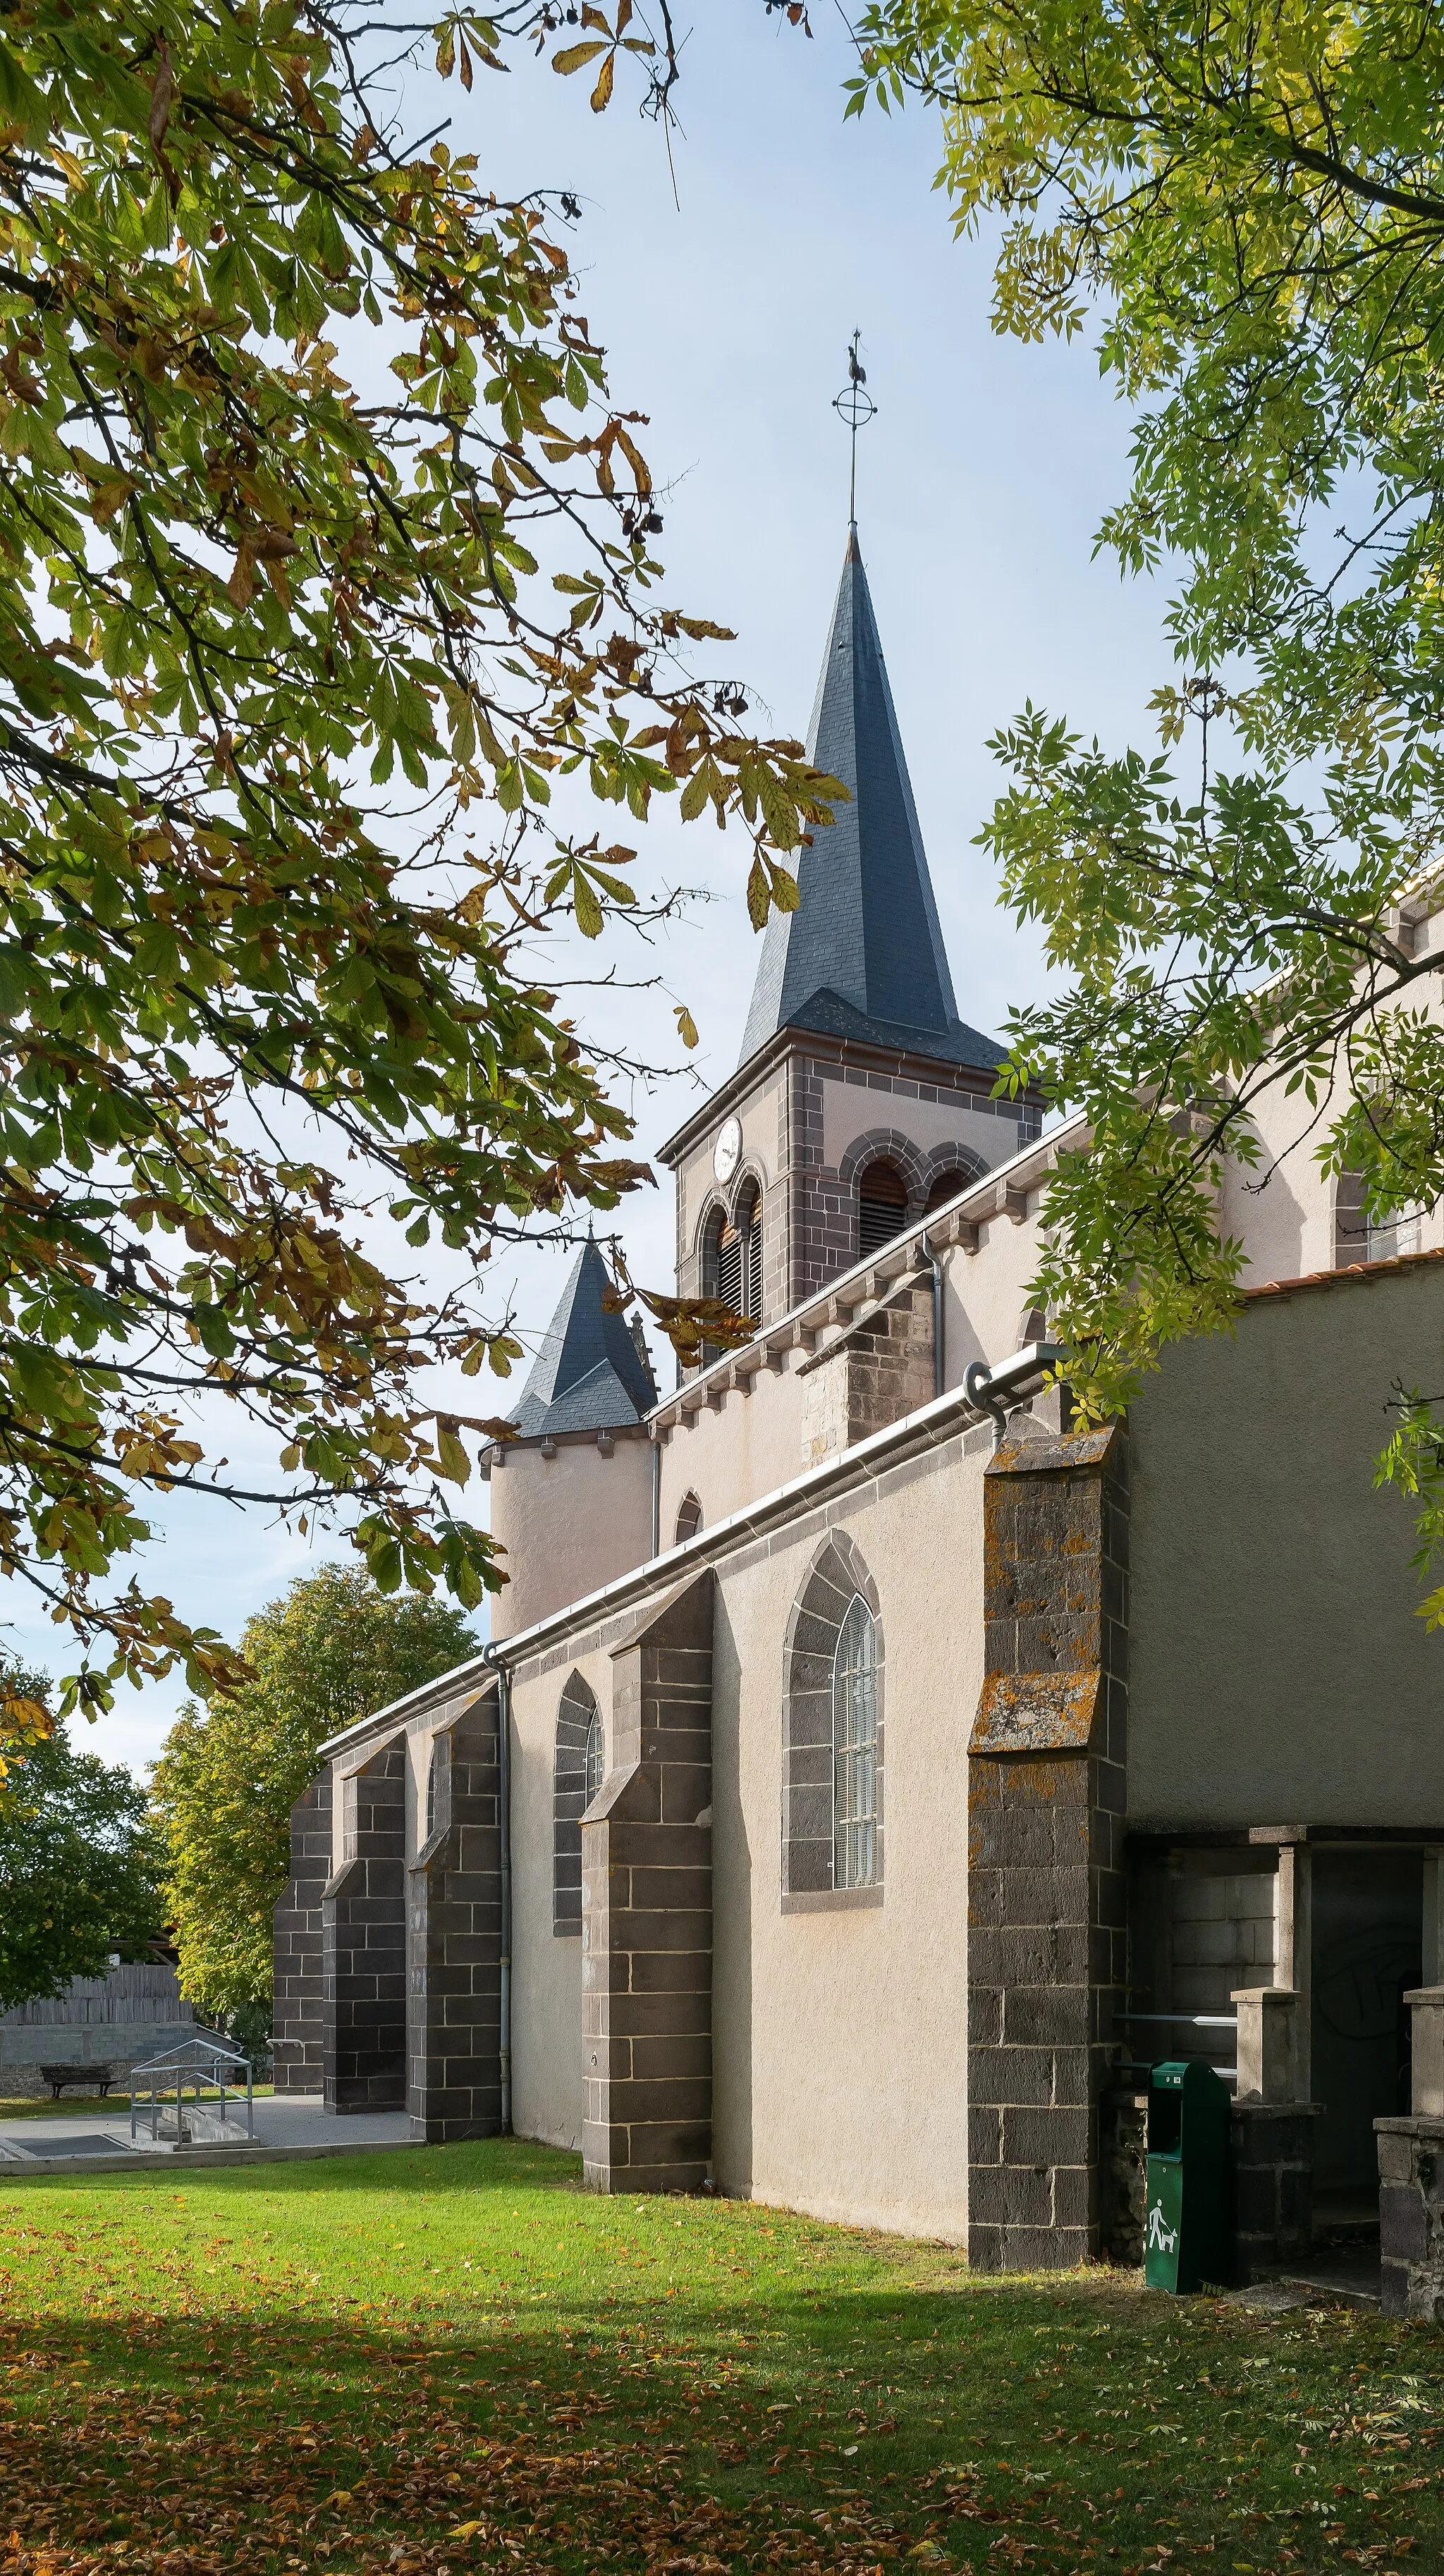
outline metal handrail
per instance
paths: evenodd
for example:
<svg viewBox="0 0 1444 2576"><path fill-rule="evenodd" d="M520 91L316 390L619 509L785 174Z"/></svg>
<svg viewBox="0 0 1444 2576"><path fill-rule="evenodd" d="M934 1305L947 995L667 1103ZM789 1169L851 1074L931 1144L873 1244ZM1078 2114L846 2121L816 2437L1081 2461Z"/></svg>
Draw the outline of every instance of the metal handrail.
<svg viewBox="0 0 1444 2576"><path fill-rule="evenodd" d="M1176 2012L1141 2012L1124 2010L1115 2012L1114 2019L1132 2023L1159 2023L1204 2028L1238 2029L1238 2015L1213 2015Z"/></svg>
<svg viewBox="0 0 1444 2576"><path fill-rule="evenodd" d="M247 2141L255 2140L252 2062L215 2035L206 2033L151 2061L133 2066L130 2081L132 2142L136 2138L139 2119L149 2114L151 2143L159 2143L159 2125L173 2098L177 2145L184 2139L183 2102L190 2093L196 2114L200 2113L204 2088L218 2098L219 2117L224 2125L231 2101L239 2107L242 2090L238 2079L228 2083L224 2068L243 2070Z"/></svg>

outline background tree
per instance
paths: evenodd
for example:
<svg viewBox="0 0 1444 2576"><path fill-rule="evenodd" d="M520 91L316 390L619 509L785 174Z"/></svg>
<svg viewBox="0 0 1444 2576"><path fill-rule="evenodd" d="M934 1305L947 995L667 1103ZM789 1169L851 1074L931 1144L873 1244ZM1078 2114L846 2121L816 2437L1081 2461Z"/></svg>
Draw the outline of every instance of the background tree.
<svg viewBox="0 0 1444 2576"><path fill-rule="evenodd" d="M1131 486L1098 532L1125 571L1180 566L1168 627L1180 669L1153 699L1166 746L1196 735L1184 786L1165 755L1109 757L1031 707L995 745L1015 776L984 836L1001 858L1007 898L1046 926L1050 956L1072 979L1061 1002L1015 1018L1015 1062L1088 1115L1091 1150L1064 1160L1050 1194L1050 1242L1036 1291L1059 1321L1082 1392L1098 1410L1121 1406L1164 1337L1228 1321L1242 1264L1238 1243L1217 1240L1209 1204L1224 1149L1267 1177L1254 1121L1267 1092L1298 1094L1302 1150L1362 1178L1365 1209L1376 1220L1444 1192L1444 1048L1436 955L1416 956L1399 896L1444 882L1444 405L1444 24L1424 0L1251 0L1222 12L1192 0L880 0L864 14L851 108L917 91L942 106L946 178L960 232L1000 216L993 324L1026 338L1077 334L1094 311L1101 363L1137 410ZM1385 1470L1439 1491L1436 1416L1413 1401Z"/></svg>
<svg viewBox="0 0 1444 2576"><path fill-rule="evenodd" d="M465 94L503 70L505 46L566 32L545 0L426 25L346 1L26 0L0 45L0 1572L31 1585L100 1662L71 1678L63 1704L101 1705L116 1675L159 1676L180 1656L199 1691L236 1678L225 1648L124 1575L149 1490L270 1501L300 1525L337 1511L381 1588L445 1584L468 1606L495 1580L487 1539L448 1506L490 1416L460 1418L414 1388L422 1365L506 1371L517 1347L476 1284L493 1242L582 1201L606 1209L641 1178L601 1067L515 949L566 912L589 937L633 901L627 848L547 824L558 778L641 821L659 793L747 830L753 918L797 898L779 858L826 809L798 744L753 740L735 684L702 686L681 656L724 630L665 603L651 546L661 523L633 412L612 407L562 238L579 209L542 193L499 203L473 153L404 141L395 68L425 49ZM652 59L623 2L615 28L589 7L581 47L602 107L619 66ZM407 1285L403 1242L463 1255L466 1284L436 1305ZM360 390L342 355L389 359L390 390ZM226 1408L260 1462L252 1475L228 1470Z"/></svg>
<svg viewBox="0 0 1444 2576"><path fill-rule="evenodd" d="M147 1812L146 1793L123 1765L112 1766L73 1747L63 1723L32 1745L0 1806L0 2009L61 1992L72 1978L103 1976L114 1951L124 1960L144 1960L164 1918L159 1889L163 1850ZM49 1690L45 1677L12 1669L7 1677L25 1700L44 1706Z"/></svg>
<svg viewBox="0 0 1444 2576"><path fill-rule="evenodd" d="M315 1775L317 1747L330 1735L467 1658L478 1646L459 1611L440 1599L405 1593L386 1598L362 1568L331 1564L303 1579L248 1622L240 1642L249 1677L237 1691L182 1710L153 1775L152 1797L167 1843L166 1907L180 1956L182 1990L207 2012L225 2014L269 2000L272 1990L272 1911L289 1874L291 1808Z"/></svg>

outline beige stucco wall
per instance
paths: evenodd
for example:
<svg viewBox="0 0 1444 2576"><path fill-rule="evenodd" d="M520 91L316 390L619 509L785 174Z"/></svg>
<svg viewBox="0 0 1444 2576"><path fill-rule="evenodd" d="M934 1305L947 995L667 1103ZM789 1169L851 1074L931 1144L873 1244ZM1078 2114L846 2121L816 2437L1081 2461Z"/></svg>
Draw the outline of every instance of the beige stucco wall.
<svg viewBox="0 0 1444 2576"><path fill-rule="evenodd" d="M580 2149L583 2102L581 2037L582 1941L580 1936L556 1936L552 1914L553 1768L558 1707L569 1673L579 1669L590 1685L602 1716L609 1754L611 1745L611 1666L608 1654L595 1652L541 1672L523 1670L513 1682L511 1723L513 1852L512 1900L513 2020L512 2042L513 2124L516 2134L575 2151Z"/></svg>
<svg viewBox="0 0 1444 2576"><path fill-rule="evenodd" d="M1134 1407L1129 1819L1138 1825L1444 1824L1444 1640L1414 1615L1421 1591L1408 1563L1413 1529L1405 1500L1372 1484L1393 1379L1437 1392L1444 1384L1444 1262L1427 1261L1251 1303L1234 1340L1176 1346Z"/></svg>
<svg viewBox="0 0 1444 2576"><path fill-rule="evenodd" d="M701 1406L670 1432L663 1445L661 1463L661 1536L664 1547L673 1543L678 1508L688 1491L698 1495L706 1528L795 1477L802 1469L802 1396L804 1383L794 1373L805 1352L789 1351L783 1371L761 1370L753 1374L750 1393L737 1387L724 1395L719 1407Z"/></svg>
<svg viewBox="0 0 1444 2576"><path fill-rule="evenodd" d="M720 1580L714 1662L715 2166L722 2189L852 2223L960 2239L966 2234L966 1746L981 1683L982 1626L960 1607L981 1597L981 1479L992 1437L976 1431L925 1462L839 1506L834 1517L860 1549L878 1588L885 1649L884 1738L884 1903L784 1912L781 1882L783 1647L791 1605L827 1532L820 1516Z"/></svg>
<svg viewBox="0 0 1444 2576"><path fill-rule="evenodd" d="M1317 1150L1347 1096L1347 1081L1341 1079L1316 1103L1299 1091L1289 1096L1281 1083L1260 1097L1255 1124L1261 1150L1257 1165L1227 1164L1219 1207L1224 1231L1243 1240L1248 1285L1308 1275L1334 1267L1334 1184L1316 1162ZM1444 1246L1444 1204L1421 1214L1418 1249ZM1436 1018L1444 1007L1433 975L1414 987L1406 1000L1409 1010L1424 1009ZM1414 954L1419 957L1444 950L1444 914L1438 914L1420 927Z"/></svg>
<svg viewBox="0 0 1444 2576"><path fill-rule="evenodd" d="M679 1505L687 1493L696 1492L707 1528L803 1473L807 1463L803 1424L805 1380L796 1374L807 1353L797 1348L787 1354L784 1369L754 1371L748 1392L737 1386L722 1395L719 1405L702 1405L667 1436L662 1451L660 1528L664 1547L672 1544ZM998 1363L1019 1348L1027 1304L1026 1287L1038 1260L1038 1197L1034 1193L1027 1218L1020 1224L1005 1214L982 1222L976 1254L954 1247L943 1251L945 1385L958 1386L974 1360Z"/></svg>
<svg viewBox="0 0 1444 2576"><path fill-rule="evenodd" d="M492 1596L491 1633L497 1639L508 1637L630 1570L651 1555L652 1447L645 1438L618 1435L610 1455L599 1450L594 1440L571 1445L561 1441L550 1459L531 1444L510 1449L504 1466L493 1466L490 1487L492 1532L506 1552L502 1565L509 1579L500 1594Z"/></svg>
<svg viewBox="0 0 1444 2576"><path fill-rule="evenodd" d="M959 1607L981 1598L981 1472L991 1451L991 1431L976 1430L800 1522L784 1539L754 1546L718 1569L714 1639L715 2168L722 2189L856 2223L962 2239L966 2228L966 1744L981 1682L981 1623ZM884 1643L884 1901L786 1910L782 1890L783 1649L793 1601L833 1525L849 1532L878 1585ZM552 1651L513 1681L514 1917L514 2117L519 2133L573 2145L581 2117L580 1945L551 1933L551 1768L557 1705L569 1670L581 1669L610 1718L612 1655L589 1638L573 1661Z"/></svg>

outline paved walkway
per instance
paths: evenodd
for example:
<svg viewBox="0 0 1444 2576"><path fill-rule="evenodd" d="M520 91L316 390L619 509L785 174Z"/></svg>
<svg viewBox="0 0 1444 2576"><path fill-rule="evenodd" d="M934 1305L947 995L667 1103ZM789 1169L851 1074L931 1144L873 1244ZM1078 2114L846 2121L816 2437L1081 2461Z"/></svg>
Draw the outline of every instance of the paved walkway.
<svg viewBox="0 0 1444 2576"><path fill-rule="evenodd" d="M255 2145L191 2146L179 2150L169 2142L151 2142L145 2121L132 2142L129 2106L102 2106L94 2112L0 2121L0 2180L19 2179L25 2171L159 2160L203 2163L213 2158L230 2162L263 2155L268 2158L340 2153L411 2144L410 2117L404 2110L339 2116L327 2115L320 2093L259 2098L254 2104Z"/></svg>

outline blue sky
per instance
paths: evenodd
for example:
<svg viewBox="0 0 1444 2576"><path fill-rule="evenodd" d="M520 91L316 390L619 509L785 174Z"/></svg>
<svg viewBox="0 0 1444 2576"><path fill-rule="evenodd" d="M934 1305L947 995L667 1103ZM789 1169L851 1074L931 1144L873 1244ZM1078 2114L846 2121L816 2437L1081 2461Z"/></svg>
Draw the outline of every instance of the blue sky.
<svg viewBox="0 0 1444 2576"><path fill-rule="evenodd" d="M990 864L972 842L1002 782L985 740L1030 698L1109 744L1155 747L1145 712L1150 691L1172 666L1161 632L1162 593L1092 558L1093 530L1126 481L1128 424L1086 345L1026 347L991 333L988 241L954 242L945 198L932 189L941 139L926 111L842 123L848 48L840 15L816 6L814 42L763 14L762 0L702 0L684 58L675 208L663 140L622 94L604 118L589 113L585 83L528 63L465 94L419 72L400 103L411 134L452 113L452 148L474 150L501 195L545 185L574 190L584 209L573 247L594 336L607 346L614 398L651 416L644 443L665 498L666 597L738 630L727 664L754 687L776 729L804 732L846 537L847 436L831 410L856 326L879 414L858 447L860 532L964 1018L991 1030L1044 985L1039 943L998 909ZM602 836L642 839L639 885L687 883L708 895L649 954L624 941L610 951L622 975L660 975L658 991L575 997L580 1016L651 1057L674 1055L672 1001L686 1000L702 1031L695 1067L710 1087L734 1065L757 955L742 899L744 846L703 823L684 831L666 809L642 836L607 808ZM235 1636L248 1614L345 1542L308 1544L270 1525L270 1515L195 1505L152 1515L162 1534L144 1569L184 1615ZM132 1696L88 1733L93 1749L141 1767L155 1755L183 1691L179 1683ZM496 1300L512 1292L528 1340L545 1325L570 1256L556 1250L497 1259ZM635 1198L618 1219L637 1275L666 1285L672 1260L669 1192ZM687 1114L698 1093L680 1080L635 1095L640 1150L649 1151ZM9 1644L63 1670L65 1646L11 1594Z"/></svg>

